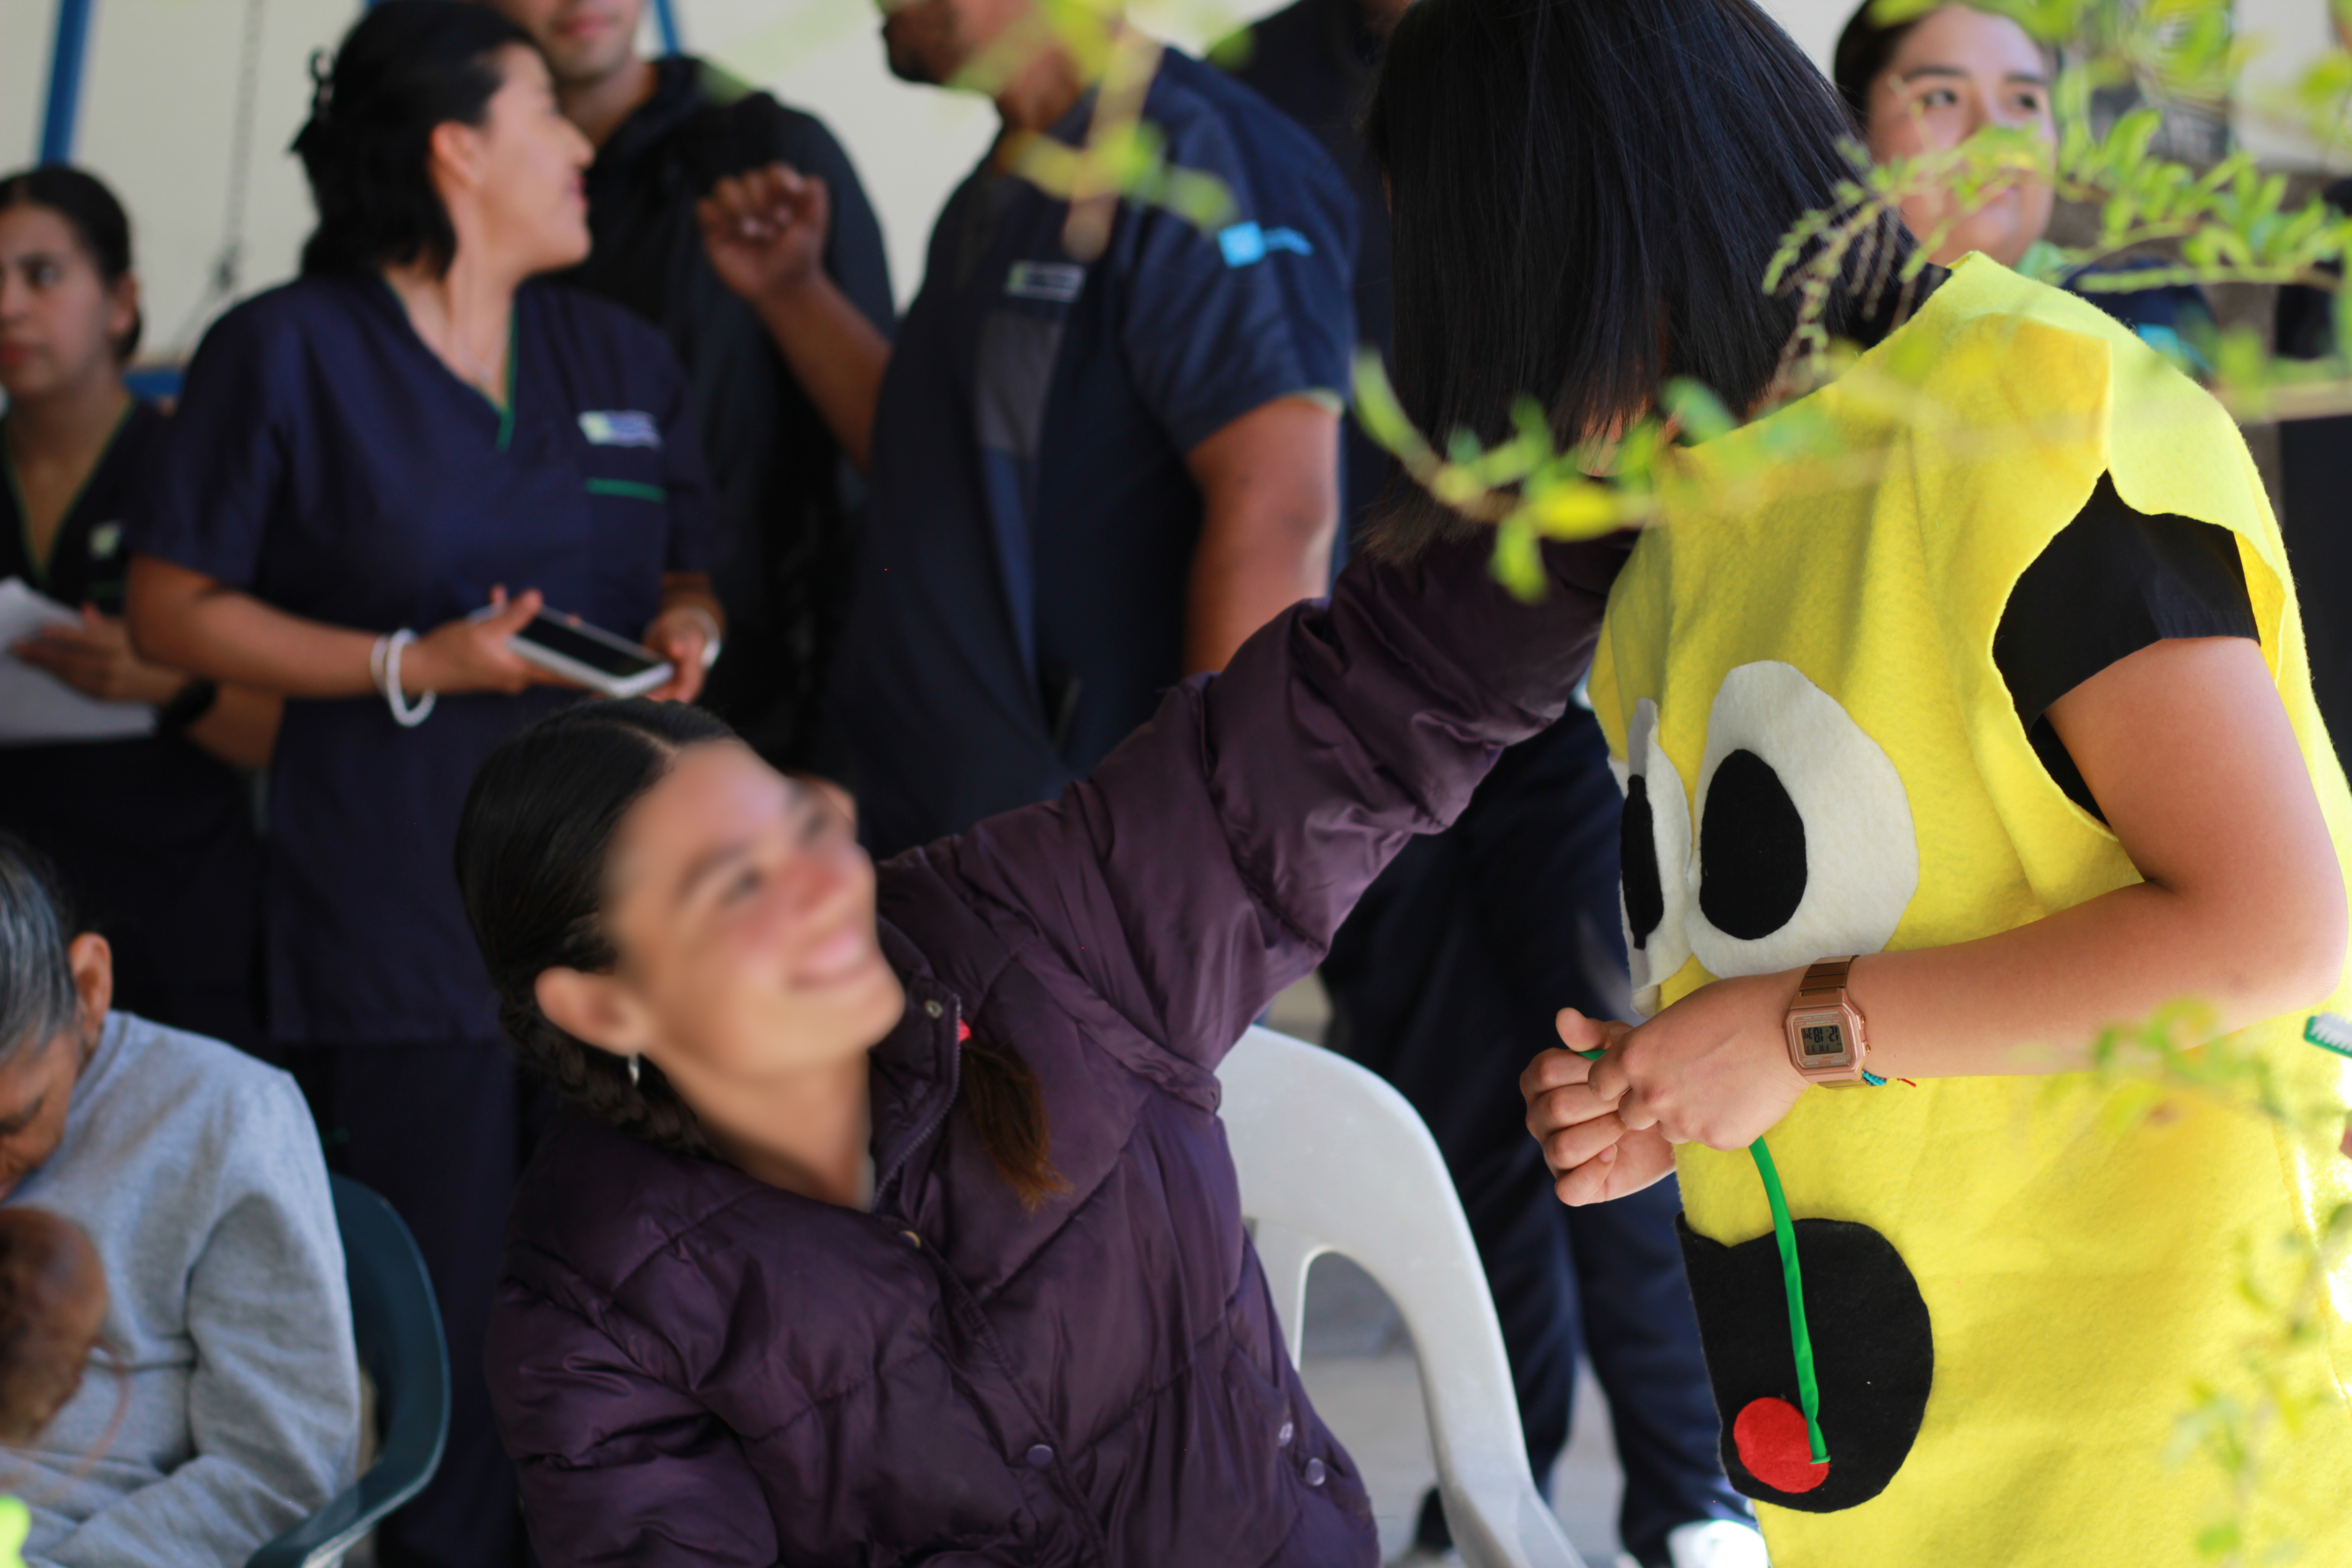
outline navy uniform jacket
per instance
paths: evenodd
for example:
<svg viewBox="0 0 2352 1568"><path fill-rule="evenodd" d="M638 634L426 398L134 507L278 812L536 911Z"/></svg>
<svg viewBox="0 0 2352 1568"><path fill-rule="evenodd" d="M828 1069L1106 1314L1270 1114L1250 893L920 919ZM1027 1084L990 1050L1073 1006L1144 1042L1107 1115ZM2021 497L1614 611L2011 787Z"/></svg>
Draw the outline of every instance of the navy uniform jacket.
<svg viewBox="0 0 2352 1568"><path fill-rule="evenodd" d="M219 319L198 348L154 482L130 522L133 548L225 583L292 615L366 632L425 631L486 605L492 587L541 590L551 607L633 637L657 614L663 573L708 570L716 541L681 375L656 331L609 302L542 281L518 291L505 411L453 374L416 335L391 287L375 276L312 275L255 297ZM580 694L541 685L520 694L445 695L422 726L399 727L380 697L289 701L271 769L264 914L270 1035L281 1044L375 1045L497 1040L496 1004L462 910L450 862L461 805L478 764L508 734Z"/></svg>
<svg viewBox="0 0 2352 1568"><path fill-rule="evenodd" d="M707 258L694 205L719 178L781 161L827 183L832 223L821 264L837 287L887 337L896 322L882 234L849 157L822 122L689 57L658 61L656 89L602 145L586 178L593 246L590 258L563 279L623 304L660 329L686 371L692 416L709 466L722 543L713 584L729 616L725 648L701 699L774 762L830 770L838 750L822 725L822 671L838 639L864 497L858 479L751 308L720 281Z"/></svg>
<svg viewBox="0 0 2352 1568"><path fill-rule="evenodd" d="M1160 692L1181 678L1181 636L1202 504L1185 454L1235 418L1286 395L1344 394L1354 332L1347 286L1354 222L1347 192L1313 141L1263 100L1212 68L1167 50L1143 105L1172 165L1216 177L1232 196L1224 218L1207 228L1164 208L1122 201L1101 255L1080 259L1063 246L1067 205L984 163L953 195L936 225L923 287L901 327L876 416L870 526L835 687L835 713L850 742L868 841L887 854L1061 791L1150 714ZM1051 134L1076 142L1094 110L1090 97L1076 105Z"/></svg>

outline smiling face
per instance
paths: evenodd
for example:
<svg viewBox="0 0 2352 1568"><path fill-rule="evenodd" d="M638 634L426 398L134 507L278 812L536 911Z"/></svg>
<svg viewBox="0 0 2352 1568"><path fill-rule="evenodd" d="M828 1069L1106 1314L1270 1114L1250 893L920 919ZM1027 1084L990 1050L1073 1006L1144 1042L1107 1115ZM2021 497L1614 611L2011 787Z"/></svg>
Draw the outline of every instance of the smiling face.
<svg viewBox="0 0 2352 1568"><path fill-rule="evenodd" d="M694 745L680 752L672 769L631 807L616 831L606 869L604 926L620 960L610 976L584 977L595 991L561 995L573 983L541 977L541 1005L573 1033L610 1049L645 1053L698 1111L862 1054L888 1033L905 1009L904 991L878 946L875 870L841 809L822 791L782 776L742 744L730 741Z"/></svg>
<svg viewBox="0 0 2352 1568"><path fill-rule="evenodd" d="M591 247L583 175L594 153L586 138L562 114L548 68L535 50L515 44L499 50L495 58L502 85L488 101L481 126L446 121L433 132L436 180L458 232L460 250L478 245L520 277L569 267L585 259Z"/></svg>
<svg viewBox="0 0 2352 1568"><path fill-rule="evenodd" d="M12 401L29 401L120 374L115 345L130 332L136 320L137 287L129 276L110 286L65 216L50 207L22 201L0 207L0 386Z"/></svg>
<svg viewBox="0 0 2352 1568"><path fill-rule="evenodd" d="M2046 60L2038 46L2016 22L1954 5L1929 14L1906 34L1886 68L1869 84L1867 100L1870 152L1874 160L1916 156L1954 148L1987 126L2023 129L2054 142ZM2053 198L2049 185L2035 180L2002 188L1965 215L1947 193L1916 197L1902 205L1905 223L1924 241L1951 223L1933 254L1936 263L1948 265L1973 250L2012 267L2049 226Z"/></svg>
<svg viewBox="0 0 2352 1568"><path fill-rule="evenodd" d="M635 46L646 0L494 0L497 8L530 33L544 55L556 82L567 89L591 86L607 79L636 59Z"/></svg>

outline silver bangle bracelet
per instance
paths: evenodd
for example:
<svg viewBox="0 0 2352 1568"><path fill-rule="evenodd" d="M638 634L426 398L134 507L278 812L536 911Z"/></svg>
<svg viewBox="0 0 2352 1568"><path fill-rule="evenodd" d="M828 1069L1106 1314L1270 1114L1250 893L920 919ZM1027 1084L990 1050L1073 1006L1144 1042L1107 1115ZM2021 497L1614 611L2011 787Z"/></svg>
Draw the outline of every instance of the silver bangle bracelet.
<svg viewBox="0 0 2352 1568"><path fill-rule="evenodd" d="M376 647L383 653L380 661L372 655L372 668L378 667L379 687L396 722L404 728L413 728L424 722L435 707L438 694L427 690L416 703L409 704L402 689L400 673L402 649L418 640L416 634L404 626L378 640Z"/></svg>

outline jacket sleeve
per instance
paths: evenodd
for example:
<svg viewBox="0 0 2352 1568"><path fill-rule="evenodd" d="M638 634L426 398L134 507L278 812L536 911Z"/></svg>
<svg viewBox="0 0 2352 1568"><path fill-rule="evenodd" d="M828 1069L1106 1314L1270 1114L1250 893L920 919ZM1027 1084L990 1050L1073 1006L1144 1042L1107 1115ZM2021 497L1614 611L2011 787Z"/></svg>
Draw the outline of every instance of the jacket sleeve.
<svg viewBox="0 0 2352 1568"><path fill-rule="evenodd" d="M772 1568L779 1562L769 1502L733 1436L701 1405L646 1374L606 1333L583 1317L509 1281L500 1290L487 1354L500 1436L514 1464L533 1546L542 1568Z"/></svg>
<svg viewBox="0 0 2352 1568"><path fill-rule="evenodd" d="M1485 533L1433 546L1407 565L1361 556L1344 572L1331 599L1298 605L1250 638L1221 676L1198 678L1171 691L1154 718L1058 801L987 820L965 836L920 852L1022 945L1041 946L1141 1033L1194 1066L1212 1069L1279 989L1309 972L1369 882L1412 834L1439 830L1456 817L1499 751L1556 720L1589 664L1608 591L1627 549L1622 539L1547 549L1549 592L1534 605L1513 600L1489 575L1490 538Z"/></svg>
<svg viewBox="0 0 2352 1568"><path fill-rule="evenodd" d="M101 1509L49 1548L44 1561L62 1568L103 1568L121 1563L235 1562L322 1507L351 1477L360 1439L360 1384L341 1249L319 1142L307 1108L291 1080L275 1074L218 1132L223 1205L188 1277L185 1320L195 1354L185 1394L192 1455L163 1478Z"/></svg>

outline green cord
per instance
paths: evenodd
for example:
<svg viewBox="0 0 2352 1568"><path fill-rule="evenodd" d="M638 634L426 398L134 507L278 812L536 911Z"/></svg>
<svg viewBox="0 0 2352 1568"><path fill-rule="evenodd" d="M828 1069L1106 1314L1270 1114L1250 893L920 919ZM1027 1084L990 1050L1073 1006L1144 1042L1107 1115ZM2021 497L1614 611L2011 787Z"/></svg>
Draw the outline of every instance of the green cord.
<svg viewBox="0 0 2352 1568"><path fill-rule="evenodd" d="M1803 1298L1801 1277L1792 1224L1774 1163L1764 1139L1760 1137L1748 1147L1764 1185L1771 1214L1776 1242L1780 1258L1790 1326L1790 1338L1812 1463L1831 1462L1819 1421L1819 1389ZM1606 1052L1599 1049L1574 1053L1589 1060L1599 1060ZM1886 1080L1864 1074L1874 1088Z"/></svg>
<svg viewBox="0 0 2352 1568"><path fill-rule="evenodd" d="M1790 1318L1791 1342L1812 1463L1826 1464L1830 1458L1819 1423L1819 1390L1803 1299L1801 1278L1793 1228L1773 1160L1764 1140L1760 1137L1748 1146L1765 1187L1780 1258Z"/></svg>

